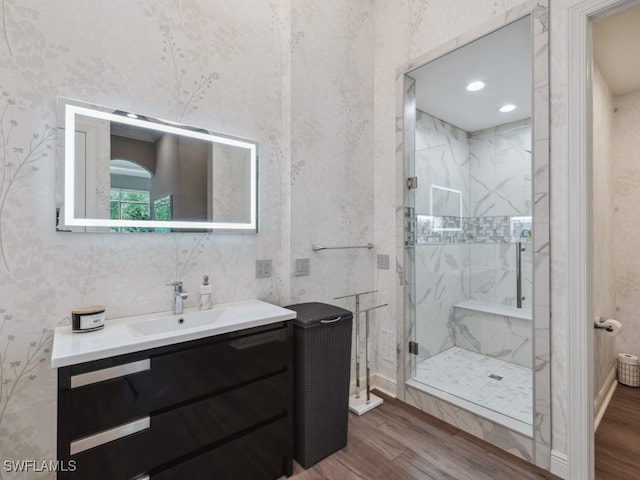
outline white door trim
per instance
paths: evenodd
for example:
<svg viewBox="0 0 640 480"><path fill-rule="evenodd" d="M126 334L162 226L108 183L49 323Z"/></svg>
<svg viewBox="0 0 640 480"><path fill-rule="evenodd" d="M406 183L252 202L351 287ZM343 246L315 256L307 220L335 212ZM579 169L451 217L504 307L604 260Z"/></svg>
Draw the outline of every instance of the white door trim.
<svg viewBox="0 0 640 480"><path fill-rule="evenodd" d="M592 153L591 60L591 19L612 14L634 5L640 4L640 0L587 0L569 10L568 81L568 178L567 182L568 218L568 238L571 243L568 256L568 389L567 410L572 413L568 416L567 433L568 478L572 480L592 480L594 476L593 365L593 308L591 300L592 270L592 187L591 157Z"/></svg>

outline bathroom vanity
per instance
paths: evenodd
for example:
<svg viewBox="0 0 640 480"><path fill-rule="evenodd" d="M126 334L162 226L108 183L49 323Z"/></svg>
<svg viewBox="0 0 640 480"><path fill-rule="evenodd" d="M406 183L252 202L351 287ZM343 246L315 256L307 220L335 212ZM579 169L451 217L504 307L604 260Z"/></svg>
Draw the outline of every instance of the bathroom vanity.
<svg viewBox="0 0 640 480"><path fill-rule="evenodd" d="M58 367L58 459L76 471L59 472L58 479L212 479L275 479L292 473L292 328L288 320L295 317L295 312L255 300L217 306L210 313L211 323L204 322L207 312L186 312L182 315L151 316L108 321L104 331L71 335L70 327L60 327L56 332L51 366Z"/></svg>

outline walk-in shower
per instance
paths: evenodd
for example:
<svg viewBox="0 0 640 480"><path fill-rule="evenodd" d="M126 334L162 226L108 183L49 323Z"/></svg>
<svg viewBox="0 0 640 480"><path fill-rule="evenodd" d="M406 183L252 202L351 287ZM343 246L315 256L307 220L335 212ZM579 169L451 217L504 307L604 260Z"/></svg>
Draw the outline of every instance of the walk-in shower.
<svg viewBox="0 0 640 480"><path fill-rule="evenodd" d="M406 307L411 357L406 374L409 385L522 432L530 432L533 421L532 338L533 252L532 191L531 23L527 17L409 72L405 80L405 106L404 145L408 180L405 198L405 263L410 274L410 286L406 290Z"/></svg>

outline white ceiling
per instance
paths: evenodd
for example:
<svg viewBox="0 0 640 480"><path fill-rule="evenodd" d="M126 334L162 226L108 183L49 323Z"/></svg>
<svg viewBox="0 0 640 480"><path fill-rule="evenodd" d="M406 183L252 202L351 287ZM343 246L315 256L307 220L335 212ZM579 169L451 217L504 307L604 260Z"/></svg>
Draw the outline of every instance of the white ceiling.
<svg viewBox="0 0 640 480"><path fill-rule="evenodd" d="M468 132L473 132L531 117L531 42L530 19L526 17L462 47L407 74L416 80L416 96L417 108ZM467 92L466 85L474 80L483 80L487 86L478 92ZM515 111L508 113L500 113L497 108L507 103L518 105Z"/></svg>
<svg viewBox="0 0 640 480"><path fill-rule="evenodd" d="M623 95L640 90L640 54L637 50L640 46L640 6L635 7L597 21L593 25L593 45L594 59L606 81L613 96Z"/></svg>

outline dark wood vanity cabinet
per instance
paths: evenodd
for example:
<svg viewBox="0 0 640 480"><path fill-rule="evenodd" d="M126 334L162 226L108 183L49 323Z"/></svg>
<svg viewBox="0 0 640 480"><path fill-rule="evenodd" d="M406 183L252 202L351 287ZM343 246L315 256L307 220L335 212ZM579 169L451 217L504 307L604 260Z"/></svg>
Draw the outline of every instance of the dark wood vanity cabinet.
<svg viewBox="0 0 640 480"><path fill-rule="evenodd" d="M72 468L58 474L59 479L131 480L136 479L236 479L269 480L292 474L292 334L290 322L279 323L61 368L58 372L58 458Z"/></svg>

